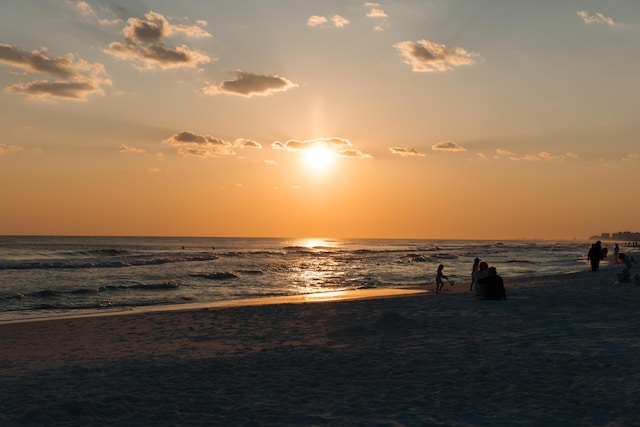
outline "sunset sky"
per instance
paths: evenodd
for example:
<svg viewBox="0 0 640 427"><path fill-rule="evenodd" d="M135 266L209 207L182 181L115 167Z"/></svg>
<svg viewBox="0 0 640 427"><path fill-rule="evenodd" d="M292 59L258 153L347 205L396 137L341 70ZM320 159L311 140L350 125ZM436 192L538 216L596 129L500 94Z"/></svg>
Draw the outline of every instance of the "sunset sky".
<svg viewBox="0 0 640 427"><path fill-rule="evenodd" d="M602 232L640 231L640 4L637 0L581 1L479 0L401 0L374 2L343 0L240 0L236 1L154 0L3 0L0 6L0 201L0 234L190 236L481 239L583 239Z"/></svg>

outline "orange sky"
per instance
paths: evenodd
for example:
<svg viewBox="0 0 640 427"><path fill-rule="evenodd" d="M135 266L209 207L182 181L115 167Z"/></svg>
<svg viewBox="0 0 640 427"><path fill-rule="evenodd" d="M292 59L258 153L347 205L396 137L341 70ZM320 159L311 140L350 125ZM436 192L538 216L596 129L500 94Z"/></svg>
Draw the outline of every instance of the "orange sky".
<svg viewBox="0 0 640 427"><path fill-rule="evenodd" d="M366 2L300 1L293 6L275 2L176 2L72 1L49 3L27 0L4 5L0 23L0 124L4 132L0 144L0 234L434 238L487 239L582 239L602 232L639 231L640 203L634 191L640 177L637 113L640 90L636 77L640 60L633 54L640 42L640 8L635 1L614 1L589 10L581 0L534 7L523 2L423 1Z"/></svg>

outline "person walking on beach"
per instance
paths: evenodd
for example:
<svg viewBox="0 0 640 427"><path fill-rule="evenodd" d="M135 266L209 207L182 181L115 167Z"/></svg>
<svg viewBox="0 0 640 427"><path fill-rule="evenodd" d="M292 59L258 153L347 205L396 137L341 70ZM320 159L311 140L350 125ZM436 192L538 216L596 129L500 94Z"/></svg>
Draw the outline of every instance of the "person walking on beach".
<svg viewBox="0 0 640 427"><path fill-rule="evenodd" d="M488 276L485 278L479 280L479 282L482 286L482 299L487 300L507 300L503 279L497 273L497 269L494 267L489 267L488 270Z"/></svg>
<svg viewBox="0 0 640 427"><path fill-rule="evenodd" d="M619 245L616 243L614 247L614 259L617 264L619 262L618 258L620 251Z"/></svg>
<svg viewBox="0 0 640 427"><path fill-rule="evenodd" d="M473 291L475 280L474 274L475 274L479 267L480 259L476 257L474 261L472 269L471 278L470 291Z"/></svg>
<svg viewBox="0 0 640 427"><path fill-rule="evenodd" d="M596 243L592 244L587 257L590 262L591 266L591 271L599 271L599 264L602 257L602 252L601 241L597 241Z"/></svg>
<svg viewBox="0 0 640 427"><path fill-rule="evenodd" d="M441 292L444 285L443 279L449 280L448 277L443 274L443 270L444 266L440 264L437 270L436 279L436 291L438 295ZM448 282L452 285L454 284L450 281Z"/></svg>
<svg viewBox="0 0 640 427"><path fill-rule="evenodd" d="M488 271L489 265L485 262L480 262L477 269L473 274L475 285L475 296L481 299L483 294L482 292L483 286L480 282L480 280L488 276Z"/></svg>

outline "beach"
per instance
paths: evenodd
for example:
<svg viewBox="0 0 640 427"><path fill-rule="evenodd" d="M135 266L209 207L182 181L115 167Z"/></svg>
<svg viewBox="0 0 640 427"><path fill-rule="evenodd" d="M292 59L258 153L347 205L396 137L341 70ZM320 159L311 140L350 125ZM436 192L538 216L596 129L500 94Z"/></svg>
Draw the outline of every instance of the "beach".
<svg viewBox="0 0 640 427"><path fill-rule="evenodd" d="M342 293L327 300L263 301L253 304L183 306L105 316L73 317L39 321L0 324L0 426L47 425L72 426L312 425L403 426L432 425L474 426L553 425L640 426L640 288L631 283L614 284L620 265L604 265L600 271L506 280L507 301L478 301L461 281L435 296L435 285L375 294Z"/></svg>

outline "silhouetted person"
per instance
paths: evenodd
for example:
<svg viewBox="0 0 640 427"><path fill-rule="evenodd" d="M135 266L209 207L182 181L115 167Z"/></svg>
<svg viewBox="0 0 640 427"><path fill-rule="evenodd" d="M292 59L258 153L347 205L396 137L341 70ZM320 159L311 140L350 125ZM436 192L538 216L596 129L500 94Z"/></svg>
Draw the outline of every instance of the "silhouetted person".
<svg viewBox="0 0 640 427"><path fill-rule="evenodd" d="M477 271L479 267L480 260L479 258L475 258L472 268L471 278L472 276L470 287L470 291L472 291L474 287L475 281L474 273Z"/></svg>
<svg viewBox="0 0 640 427"><path fill-rule="evenodd" d="M506 300L506 293L503 280L497 273L496 267L490 267L488 270L488 277L478 280L482 287L482 298L486 300Z"/></svg>
<svg viewBox="0 0 640 427"><path fill-rule="evenodd" d="M590 262L591 266L591 271L599 271L599 264L602 257L602 250L601 243L602 242L598 241L592 245L588 253L588 258Z"/></svg>
<svg viewBox="0 0 640 427"><path fill-rule="evenodd" d="M436 291L439 295L444 285L442 278L443 280L443 278L448 280L448 277L443 274L443 270L444 266L440 264L437 271L436 280Z"/></svg>
<svg viewBox="0 0 640 427"><path fill-rule="evenodd" d="M480 282L480 280L488 276L488 269L489 267L487 263L483 261L484 262L480 262L477 269L473 274L475 285L475 296L482 299L482 290L483 286Z"/></svg>

